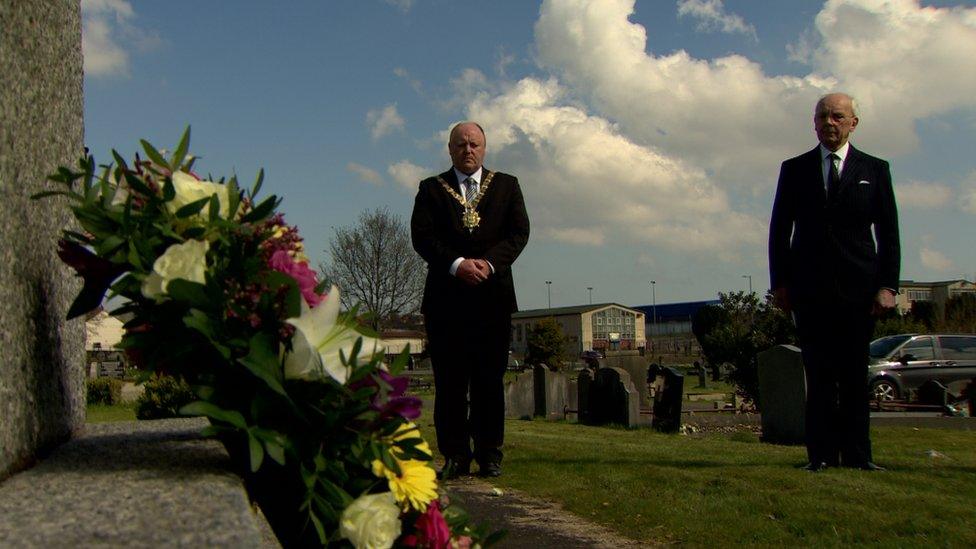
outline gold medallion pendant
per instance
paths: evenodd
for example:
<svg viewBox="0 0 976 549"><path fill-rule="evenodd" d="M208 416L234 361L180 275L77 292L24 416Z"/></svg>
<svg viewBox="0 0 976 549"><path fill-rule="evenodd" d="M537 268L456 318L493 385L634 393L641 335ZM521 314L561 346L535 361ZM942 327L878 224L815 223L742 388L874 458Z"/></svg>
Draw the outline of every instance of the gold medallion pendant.
<svg viewBox="0 0 976 549"><path fill-rule="evenodd" d="M478 227L480 223L480 215L475 209L471 208L466 208L464 213L462 217L464 227L468 229L470 233L473 232L474 228Z"/></svg>
<svg viewBox="0 0 976 549"><path fill-rule="evenodd" d="M446 181L439 177L437 178L440 183L446 192L458 202L464 209L461 217L463 226L471 233L480 225L481 217L476 208L488 189L495 173L485 170L485 174L480 186L480 191L466 202Z"/></svg>

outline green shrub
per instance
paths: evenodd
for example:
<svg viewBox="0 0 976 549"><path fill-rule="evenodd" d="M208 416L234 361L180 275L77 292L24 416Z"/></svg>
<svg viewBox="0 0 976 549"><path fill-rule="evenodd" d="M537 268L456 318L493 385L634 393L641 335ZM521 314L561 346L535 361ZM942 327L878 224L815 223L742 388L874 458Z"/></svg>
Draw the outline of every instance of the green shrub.
<svg viewBox="0 0 976 549"><path fill-rule="evenodd" d="M147 380L144 385L145 389L142 395L138 398L136 408L136 418L141 419L159 419L181 417L179 413L180 408L198 399L184 379L170 376L156 375Z"/></svg>
<svg viewBox="0 0 976 549"><path fill-rule="evenodd" d="M121 402L122 383L119 379L101 377L101 378L88 379L86 383L88 404L97 404L114 405Z"/></svg>

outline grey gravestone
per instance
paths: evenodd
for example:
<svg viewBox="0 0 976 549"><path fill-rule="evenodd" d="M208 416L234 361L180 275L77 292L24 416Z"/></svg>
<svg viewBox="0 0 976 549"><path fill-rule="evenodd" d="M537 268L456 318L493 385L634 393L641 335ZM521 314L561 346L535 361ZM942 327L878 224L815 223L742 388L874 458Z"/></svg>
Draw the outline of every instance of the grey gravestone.
<svg viewBox="0 0 976 549"><path fill-rule="evenodd" d="M930 379L922 384L917 391L917 397L919 404L939 406L945 407L948 402L948 390L943 384L936 380Z"/></svg>
<svg viewBox="0 0 976 549"><path fill-rule="evenodd" d="M633 384L627 371L619 368L600 368L597 372L591 388L589 409L591 420L596 424L606 424L611 423L631 427L637 426L640 421L638 401L639 396Z"/></svg>
<svg viewBox="0 0 976 549"><path fill-rule="evenodd" d="M778 345L758 354L759 403L762 427L762 439L767 442L783 444L799 444L804 442L806 389L805 375L800 349L791 345Z"/></svg>
<svg viewBox="0 0 976 549"><path fill-rule="evenodd" d="M83 153L83 80L80 3L43 0L0 0L0 151L0 348L0 479L32 463L36 456L62 443L83 427L85 415L84 320L65 321L68 309L81 284L55 254L61 229L70 223L71 215L63 198L32 201L32 194L61 187L45 180L60 165L74 165Z"/></svg>
<svg viewBox="0 0 976 549"><path fill-rule="evenodd" d="M567 404L568 378L564 373L552 371L543 365L536 365L533 370L534 382L534 415L548 419L563 419Z"/></svg>
<svg viewBox="0 0 976 549"><path fill-rule="evenodd" d="M516 375L514 381L507 383L505 389L505 417L518 419L525 418L530 418L533 416L535 409L533 374L529 372Z"/></svg>
<svg viewBox="0 0 976 549"><path fill-rule="evenodd" d="M650 407L650 397L647 383L641 381L647 379L648 375L648 360L638 355L636 351L631 352L633 353L611 355L604 359L601 359L602 366L620 368L628 372L636 390L639 396L639 407Z"/></svg>
<svg viewBox="0 0 976 549"><path fill-rule="evenodd" d="M658 374L655 379L655 386L657 387L653 409L653 427L657 430L663 432L677 432L680 427L684 376L673 368L663 368L663 371Z"/></svg>

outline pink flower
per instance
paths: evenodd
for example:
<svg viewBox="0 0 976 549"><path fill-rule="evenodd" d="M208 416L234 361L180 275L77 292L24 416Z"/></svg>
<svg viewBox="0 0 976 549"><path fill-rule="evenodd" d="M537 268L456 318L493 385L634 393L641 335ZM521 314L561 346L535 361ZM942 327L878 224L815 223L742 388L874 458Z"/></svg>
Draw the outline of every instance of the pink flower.
<svg viewBox="0 0 976 549"><path fill-rule="evenodd" d="M433 549L447 549L451 548L450 530L439 508L438 502L434 501L429 504L425 513L420 516L415 524L418 546Z"/></svg>
<svg viewBox="0 0 976 549"><path fill-rule="evenodd" d="M470 549L472 541L472 538L469 536L459 536L455 542L451 547L458 549Z"/></svg>
<svg viewBox="0 0 976 549"><path fill-rule="evenodd" d="M314 307L322 301L323 297L315 292L315 288L318 284L316 272L309 268L307 262L296 262L285 250L276 250L269 260L269 266L274 270L290 276L295 279L304 298L310 307Z"/></svg>

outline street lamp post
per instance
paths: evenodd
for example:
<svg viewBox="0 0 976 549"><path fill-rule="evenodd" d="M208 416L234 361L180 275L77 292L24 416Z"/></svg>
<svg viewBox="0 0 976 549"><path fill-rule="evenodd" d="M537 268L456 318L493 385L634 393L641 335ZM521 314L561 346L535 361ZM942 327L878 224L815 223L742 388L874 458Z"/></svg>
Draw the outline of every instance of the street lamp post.
<svg viewBox="0 0 976 549"><path fill-rule="evenodd" d="M656 280L651 280L650 282L652 290L652 311L653 315L652 326L652 333L656 331L656 323L657 319L656 312Z"/></svg>
<svg viewBox="0 0 976 549"><path fill-rule="evenodd" d="M753 293L752 280L752 275L742 275L742 278L747 278L748 280L749 293L750 295Z"/></svg>
<svg viewBox="0 0 976 549"><path fill-rule="evenodd" d="M589 304L592 304L592 292L593 288L591 287L587 287L587 289L589 293Z"/></svg>
<svg viewBox="0 0 976 549"><path fill-rule="evenodd" d="M552 281L550 280L545 281L547 288L548 309L551 309L551 287Z"/></svg>

